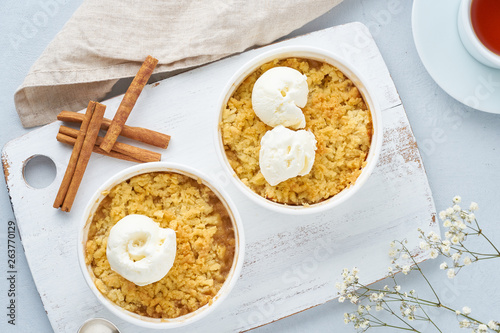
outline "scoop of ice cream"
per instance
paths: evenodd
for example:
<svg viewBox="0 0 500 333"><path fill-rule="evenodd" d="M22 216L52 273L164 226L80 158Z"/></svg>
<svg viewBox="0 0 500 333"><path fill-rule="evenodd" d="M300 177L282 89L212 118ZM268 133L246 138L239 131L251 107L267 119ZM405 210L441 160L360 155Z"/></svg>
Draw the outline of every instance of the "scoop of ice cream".
<svg viewBox="0 0 500 333"><path fill-rule="evenodd" d="M106 255L112 269L123 277L139 286L143 286L157 281L163 278L172 267L176 254L176 235L174 230L167 228L162 228L150 218L143 215L133 214L125 217L119 221L111 228L107 243Z"/></svg>
<svg viewBox="0 0 500 333"><path fill-rule="evenodd" d="M262 137L259 159L259 163L261 171L265 179L270 185L274 186L287 179L308 174L311 170L314 163L316 146L316 140L314 134L305 130L294 131L286 128L280 125L269 131Z"/></svg>
<svg viewBox="0 0 500 333"><path fill-rule="evenodd" d="M308 92L307 77L296 70L288 67L275 67L267 71L258 78L254 85L252 93L252 107L257 116L266 124L273 127L281 125L295 129L304 128L306 123L304 115L301 108L305 106L307 102Z"/></svg>

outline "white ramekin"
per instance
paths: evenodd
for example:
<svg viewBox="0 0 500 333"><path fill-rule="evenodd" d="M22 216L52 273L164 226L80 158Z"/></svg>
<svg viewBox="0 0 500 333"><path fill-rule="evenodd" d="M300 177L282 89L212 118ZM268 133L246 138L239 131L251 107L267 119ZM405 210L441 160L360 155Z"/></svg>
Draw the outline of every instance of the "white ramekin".
<svg viewBox="0 0 500 333"><path fill-rule="evenodd" d="M220 109L217 114L214 138L218 157L224 169L228 172L233 183L251 200L264 207L277 212L293 214L312 214L335 207L349 198L362 187L375 167L382 147L383 133L381 114L372 89L359 72L347 61L335 54L325 50L307 46L286 46L263 53L250 61L234 74L224 89L219 102ZM223 145L220 126L222 119L222 113L230 97L243 80L262 65L274 59L281 59L290 57L303 58L320 61L333 65L343 72L356 86L362 95L371 113L373 125L373 132L371 145L367 159L367 163L354 184L332 197L321 202L307 206L299 206L280 204L264 198L253 191L240 180L228 162Z"/></svg>
<svg viewBox="0 0 500 333"><path fill-rule="evenodd" d="M458 30L462 43L469 53L477 60L487 66L494 68L500 69L500 56L489 50L478 38L473 28L471 18L471 4L473 0L462 0L460 4L457 23L458 23Z"/></svg>
<svg viewBox="0 0 500 333"><path fill-rule="evenodd" d="M180 327L194 322L206 316L218 306L227 296L235 284L240 274L244 259L245 241L241 218L234 204L223 189L207 181L208 177L189 167L178 164L166 162L154 162L137 165L124 170L109 179L95 192L85 210L79 229L78 244L77 248L80 267L87 284L99 301L110 311L121 319L138 326L155 329L167 329ZM123 309L105 297L97 288L94 283L95 277L90 268L85 262L85 247L92 218L100 203L104 198L103 191L108 190L134 176L151 172L175 172L196 179L201 179L202 183L211 189L223 203L231 218L235 233L235 254L232 267L223 285L211 303L206 305L191 313L172 319L159 319L142 316Z"/></svg>

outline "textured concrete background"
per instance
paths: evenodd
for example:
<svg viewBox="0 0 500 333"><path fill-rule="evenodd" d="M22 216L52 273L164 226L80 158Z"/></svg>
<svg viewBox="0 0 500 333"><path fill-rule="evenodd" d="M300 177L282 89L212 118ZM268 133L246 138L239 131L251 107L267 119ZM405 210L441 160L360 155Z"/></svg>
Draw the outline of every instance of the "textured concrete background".
<svg viewBox="0 0 500 333"><path fill-rule="evenodd" d="M343 4L291 34L290 37L353 21L361 21L369 27L387 64L405 107L422 154L438 211L447 208L454 194L461 194L465 202L478 201L480 208L476 215L483 228L495 243L500 245L500 227L496 210L500 199L500 176L496 173L500 168L500 116L476 111L457 102L438 87L425 70L417 54L413 41L411 29L412 2L405 0L344 0ZM5 0L0 3L0 64L1 68L0 97L0 146L29 131L22 128L14 108L13 93L22 82L30 67L80 4L81 0ZM4 181L2 176L0 191L0 279L0 332L52 332L51 328L33 281L18 237L16 236L17 295L16 326L7 324L8 288L7 246L8 222L14 219ZM424 271L442 299L456 308L466 305L472 308L474 315L481 320L500 319L500 292L499 288L500 262L493 261L476 264L462 271L455 280L448 280L445 273L437 268L442 260L423 263ZM255 330L259 332L353 332L353 327L343 324L343 312L354 310L350 305L331 302ZM415 273L405 278L404 289L414 288L422 295L430 296L425 284ZM437 321L444 332L459 331L455 315L441 315ZM419 323L418 328L425 333L435 331L429 326ZM114 89L114 93L124 93L125 83ZM472 239L468 243L478 247L486 245ZM261 312L266 315L265 307Z"/></svg>

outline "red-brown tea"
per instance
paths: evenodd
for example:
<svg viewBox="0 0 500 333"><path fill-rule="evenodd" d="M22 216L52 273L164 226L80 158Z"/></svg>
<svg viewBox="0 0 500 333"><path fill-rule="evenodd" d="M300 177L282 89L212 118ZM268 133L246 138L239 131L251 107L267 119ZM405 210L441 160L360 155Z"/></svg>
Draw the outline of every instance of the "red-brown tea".
<svg viewBox="0 0 500 333"><path fill-rule="evenodd" d="M473 28L478 38L482 43L485 46L491 51L499 55L500 55L500 0L472 0L471 7L471 20Z"/></svg>

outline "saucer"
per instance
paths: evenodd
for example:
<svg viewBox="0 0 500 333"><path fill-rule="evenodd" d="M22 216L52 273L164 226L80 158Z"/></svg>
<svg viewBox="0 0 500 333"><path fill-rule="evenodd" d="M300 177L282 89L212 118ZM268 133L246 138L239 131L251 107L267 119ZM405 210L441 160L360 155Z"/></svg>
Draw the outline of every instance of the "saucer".
<svg viewBox="0 0 500 333"><path fill-rule="evenodd" d="M418 54L424 66L430 75L439 86L451 96L460 102L475 109L492 113L500 114L500 70L491 68L482 64L470 55L461 42L458 31L457 23L460 0L415 0L413 4L412 17L412 27L414 40Z"/></svg>

